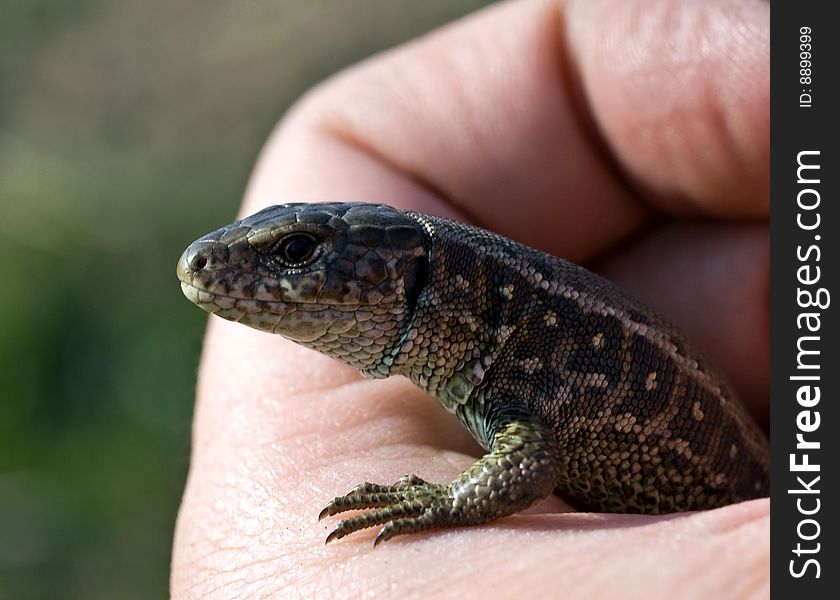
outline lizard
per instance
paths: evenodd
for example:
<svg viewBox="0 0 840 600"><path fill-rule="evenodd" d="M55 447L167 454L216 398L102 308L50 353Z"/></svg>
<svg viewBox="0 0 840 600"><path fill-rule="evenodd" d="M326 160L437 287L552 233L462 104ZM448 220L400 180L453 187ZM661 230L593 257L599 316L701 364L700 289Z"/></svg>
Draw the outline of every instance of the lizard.
<svg viewBox="0 0 840 600"><path fill-rule="evenodd" d="M374 543L432 528L482 524L520 511L553 492L588 511L657 514L709 509L769 494L769 441L719 372L673 325L615 285L584 268L483 229L436 216L365 203L290 203L269 207L202 237L185 249L176 268L184 295L206 312L290 339L352 366L371 379L404 375L453 414L487 452L450 483L432 483L408 474L392 485L363 483L327 504L318 519L352 510L364 511L341 521L327 538L327 543L368 527L381 526Z"/></svg>

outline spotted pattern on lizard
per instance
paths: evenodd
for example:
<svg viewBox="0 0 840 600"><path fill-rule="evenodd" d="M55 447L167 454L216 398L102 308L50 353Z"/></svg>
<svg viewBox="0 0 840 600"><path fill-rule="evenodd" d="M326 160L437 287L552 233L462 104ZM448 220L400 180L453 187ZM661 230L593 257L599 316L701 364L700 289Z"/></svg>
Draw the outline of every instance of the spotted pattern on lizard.
<svg viewBox="0 0 840 600"><path fill-rule="evenodd" d="M485 230L430 215L400 211L384 205L334 203L277 205L200 238L183 253L177 269L185 296L210 313L286 337L349 364L370 378L404 375L452 412L488 452L450 484L433 484L408 474L393 485L363 484L327 504L322 516L358 509L369 511L340 522L328 541L368 527L382 525L377 541L434 527L480 524L517 512L554 491L584 510L657 514L717 507L769 494L769 451L766 437L714 367L672 325L614 285L583 268Z"/></svg>

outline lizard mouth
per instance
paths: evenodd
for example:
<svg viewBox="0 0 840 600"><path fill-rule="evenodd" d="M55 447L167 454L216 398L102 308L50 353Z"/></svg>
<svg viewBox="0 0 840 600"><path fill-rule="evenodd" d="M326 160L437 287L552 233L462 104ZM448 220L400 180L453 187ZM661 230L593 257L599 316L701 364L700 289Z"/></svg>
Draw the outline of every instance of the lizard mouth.
<svg viewBox="0 0 840 600"><path fill-rule="evenodd" d="M348 322L347 315L352 313L327 305L309 303L251 299L231 296L212 292L182 280L181 287L184 294L190 301L207 312L227 320L243 324L259 330L274 333L281 333L288 338L301 343L311 342L320 338L331 329L340 333L348 328L338 324Z"/></svg>
<svg viewBox="0 0 840 600"><path fill-rule="evenodd" d="M236 302L241 299L233 297L210 292L203 288L182 280L181 287L184 296L194 304L211 314L215 314L223 310L231 310L236 309ZM239 312L245 312L240 310Z"/></svg>
<svg viewBox="0 0 840 600"><path fill-rule="evenodd" d="M230 320L239 322L247 315L255 315L259 314L272 315L276 318L280 318L284 315L295 310L298 303L294 303L271 300L261 300L216 293L182 280L181 287L184 296L197 306L209 313Z"/></svg>

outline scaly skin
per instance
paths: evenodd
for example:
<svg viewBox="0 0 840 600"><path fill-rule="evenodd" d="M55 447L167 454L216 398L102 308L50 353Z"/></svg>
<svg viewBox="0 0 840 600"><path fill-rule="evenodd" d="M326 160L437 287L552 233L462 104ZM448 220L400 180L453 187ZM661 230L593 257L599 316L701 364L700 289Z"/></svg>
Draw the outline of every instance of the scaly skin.
<svg viewBox="0 0 840 600"><path fill-rule="evenodd" d="M222 317L283 336L354 366L369 377L407 376L455 415L488 452L450 484L432 484L409 474L390 487L366 483L329 503L320 517L358 509L373 509L341 522L326 541L372 526L383 525L376 541L435 527L479 524L517 512L555 491L585 510L655 514L716 507L769 494L769 451L767 439L716 371L669 323L610 283L580 267L489 232L441 218L369 204L288 204L269 208L198 239L183 253L177 270L185 296L205 310Z"/></svg>

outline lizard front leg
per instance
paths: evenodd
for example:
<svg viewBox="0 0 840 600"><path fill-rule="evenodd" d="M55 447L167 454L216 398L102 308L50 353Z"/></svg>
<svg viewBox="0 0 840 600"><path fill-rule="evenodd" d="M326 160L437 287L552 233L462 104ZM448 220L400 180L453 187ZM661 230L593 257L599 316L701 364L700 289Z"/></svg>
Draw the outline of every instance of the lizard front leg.
<svg viewBox="0 0 840 600"><path fill-rule="evenodd" d="M327 538L327 543L366 528L383 525L375 541L375 545L396 536L441 527L476 525L518 512L550 494L556 486L560 462L558 445L553 435L536 417L518 414L516 418L506 419L496 427L489 453L480 458L449 484L432 484L414 475L406 475L391 486L363 483L345 495L333 499L321 513L318 519L351 510L372 509L368 512L342 521Z"/></svg>

